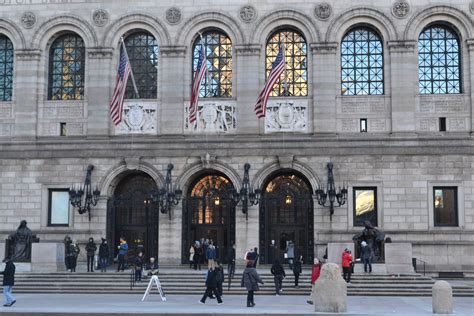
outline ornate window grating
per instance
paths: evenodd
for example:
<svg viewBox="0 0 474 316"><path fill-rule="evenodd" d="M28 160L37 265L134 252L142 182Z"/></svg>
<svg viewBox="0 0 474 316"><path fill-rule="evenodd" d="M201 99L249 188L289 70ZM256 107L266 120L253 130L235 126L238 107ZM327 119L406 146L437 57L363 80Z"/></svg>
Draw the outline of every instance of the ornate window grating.
<svg viewBox="0 0 474 316"><path fill-rule="evenodd" d="M0 101L11 101L12 97L13 85L13 59L14 61L13 45L9 38L5 36L0 35Z"/></svg>
<svg viewBox="0 0 474 316"><path fill-rule="evenodd" d="M49 62L49 73L48 100L82 100L84 97L84 81L85 59L85 46L82 38L75 34L65 34L56 39L51 46Z"/></svg>
<svg viewBox="0 0 474 316"><path fill-rule="evenodd" d="M381 38L371 29L363 27L353 29L346 33L342 40L341 47L341 93L344 96L359 95L379 95L384 94L383 52L383 46Z"/></svg>
<svg viewBox="0 0 474 316"><path fill-rule="evenodd" d="M418 41L419 88L420 94L454 94L462 92L461 84L460 47L460 41L458 36L454 30L449 27L442 25L433 25L426 28L420 33Z"/></svg>
<svg viewBox="0 0 474 316"><path fill-rule="evenodd" d="M223 33L218 31L210 31L203 33L202 41L200 37L196 39L193 45L193 55L192 74L193 78L196 70L199 58L199 54L203 40L205 47L205 51L207 62L207 72L202 83L199 96L204 98L221 97L232 97L232 72L233 68L232 51L232 43L229 37Z"/></svg>

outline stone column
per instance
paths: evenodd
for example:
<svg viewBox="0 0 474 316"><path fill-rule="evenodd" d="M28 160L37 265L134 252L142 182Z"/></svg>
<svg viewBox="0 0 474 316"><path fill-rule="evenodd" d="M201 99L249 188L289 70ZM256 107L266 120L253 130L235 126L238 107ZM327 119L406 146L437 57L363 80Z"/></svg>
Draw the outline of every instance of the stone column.
<svg viewBox="0 0 474 316"><path fill-rule="evenodd" d="M313 57L312 73L309 76L309 84L312 88L313 106L313 133L335 133L337 124L336 100L335 96L340 95L340 91L336 91L338 86L337 80L338 76L338 70L336 66L337 56L337 43L333 42L325 42L321 43L311 43L310 46Z"/></svg>
<svg viewBox="0 0 474 316"><path fill-rule="evenodd" d="M34 138L37 134L38 112L38 97L43 94L38 86L38 77L40 60L42 56L40 50L28 49L23 50L15 50L15 62L14 66L15 76L15 84L14 89L16 90L13 110L15 123L12 135L16 138Z"/></svg>
<svg viewBox="0 0 474 316"><path fill-rule="evenodd" d="M264 133L264 119L257 119L254 110L254 106L259 94L265 83L265 75L260 57L261 51L261 46L257 44L249 45L237 45L234 50L235 52L236 68L234 68L233 89L232 95L237 98L237 128L238 134L245 134Z"/></svg>
<svg viewBox="0 0 474 316"><path fill-rule="evenodd" d="M391 98L391 102L392 134L401 134L412 133L416 131L415 108L415 97L418 93L418 64L416 51L417 41L388 41L388 47L390 56L391 84L390 90ZM387 68L387 63L383 66ZM386 92L388 87L385 86Z"/></svg>
<svg viewBox="0 0 474 316"><path fill-rule="evenodd" d="M161 101L161 105L158 111L158 133L163 134L183 134L184 124L184 100L189 100L189 96L185 97L185 91L190 91L190 87L185 89L186 84L190 85L191 79L185 77L185 67L192 67L187 63L185 58L186 46L161 46L159 60L161 74L159 74L159 85L158 96Z"/></svg>
<svg viewBox="0 0 474 316"><path fill-rule="evenodd" d="M88 56L88 62L86 72L88 73L87 84L87 97L88 101L87 116L87 132L88 136L109 136L109 131L110 120L109 111L109 105L115 84L115 75L111 81L111 70L117 71L116 67L112 67L113 48L102 47L100 48L90 48L87 50Z"/></svg>

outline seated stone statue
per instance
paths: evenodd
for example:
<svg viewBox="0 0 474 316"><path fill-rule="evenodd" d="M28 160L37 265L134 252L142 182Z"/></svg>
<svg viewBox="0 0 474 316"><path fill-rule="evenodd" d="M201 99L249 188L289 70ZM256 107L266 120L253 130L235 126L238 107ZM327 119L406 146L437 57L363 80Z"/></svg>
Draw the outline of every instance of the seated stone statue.
<svg viewBox="0 0 474 316"><path fill-rule="evenodd" d="M367 246L371 248L374 255L373 262L383 262L384 258L383 251L383 243L385 236L383 232L373 227L370 221L365 221L364 224L365 226L362 232L353 236L352 240L356 241L357 245L356 249L360 249L360 245L363 240L367 243Z"/></svg>
<svg viewBox="0 0 474 316"><path fill-rule="evenodd" d="M9 254L11 257L12 261L19 262L26 262L30 261L31 251L31 243L37 240L35 235L33 235L31 230L27 226L26 220L22 220L20 224L15 233L9 236L8 238L10 246L9 249Z"/></svg>

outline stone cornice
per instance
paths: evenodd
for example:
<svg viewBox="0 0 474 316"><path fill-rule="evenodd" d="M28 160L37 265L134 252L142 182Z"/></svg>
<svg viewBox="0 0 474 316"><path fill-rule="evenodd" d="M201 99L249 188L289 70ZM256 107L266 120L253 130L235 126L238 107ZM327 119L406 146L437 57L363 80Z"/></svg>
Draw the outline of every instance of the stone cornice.
<svg viewBox="0 0 474 316"><path fill-rule="evenodd" d="M41 50L37 49L18 49L14 50L15 55L18 60L40 60L41 56Z"/></svg>
<svg viewBox="0 0 474 316"><path fill-rule="evenodd" d="M254 55L259 55L261 51L262 47L260 44L247 44L243 45L235 45L234 47L236 54L241 55L249 55L247 56Z"/></svg>
<svg viewBox="0 0 474 316"><path fill-rule="evenodd" d="M160 52L163 56L170 57L184 57L186 52L186 46L160 46Z"/></svg>
<svg viewBox="0 0 474 316"><path fill-rule="evenodd" d="M92 48L88 48L87 51L88 57L94 59L111 59L113 55L113 51L114 51L112 47L96 47Z"/></svg>
<svg viewBox="0 0 474 316"><path fill-rule="evenodd" d="M409 40L411 41L388 41L387 43L387 47L388 47L390 52L412 52L416 49L417 45L417 41L413 41Z"/></svg>
<svg viewBox="0 0 474 316"><path fill-rule="evenodd" d="M338 46L338 42L320 42L318 43L310 43L310 48L312 53L325 54L335 54L337 50Z"/></svg>

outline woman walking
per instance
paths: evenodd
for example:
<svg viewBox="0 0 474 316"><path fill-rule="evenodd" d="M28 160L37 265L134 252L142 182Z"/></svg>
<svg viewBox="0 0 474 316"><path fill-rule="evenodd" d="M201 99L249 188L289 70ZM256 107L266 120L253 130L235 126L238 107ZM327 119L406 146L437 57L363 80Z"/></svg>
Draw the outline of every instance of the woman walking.
<svg viewBox="0 0 474 316"><path fill-rule="evenodd" d="M247 260L246 264L246 268L244 269L242 277L241 286L246 288L248 292L247 299L247 307L255 307L254 296L254 291L258 291L259 287L258 283L264 284L253 265L254 264L252 260Z"/></svg>
<svg viewBox="0 0 474 316"><path fill-rule="evenodd" d="M312 267L312 271L311 284L312 286L311 291L310 298L311 299L307 300L307 303L312 305L313 303L313 299L312 301L313 296L315 283L317 280L319 278L322 265L318 258L314 258L314 263Z"/></svg>
<svg viewBox="0 0 474 316"><path fill-rule="evenodd" d="M275 288L276 296L279 296L282 292L282 282L286 275L283 267L277 258L275 260L271 268L271 272L274 277Z"/></svg>

